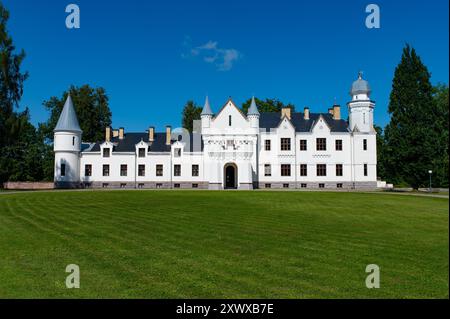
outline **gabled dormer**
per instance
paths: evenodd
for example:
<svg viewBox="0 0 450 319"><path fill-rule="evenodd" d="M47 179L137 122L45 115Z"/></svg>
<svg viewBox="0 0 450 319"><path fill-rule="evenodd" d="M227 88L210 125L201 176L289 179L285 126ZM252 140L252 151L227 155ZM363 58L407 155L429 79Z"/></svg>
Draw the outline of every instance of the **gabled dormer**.
<svg viewBox="0 0 450 319"><path fill-rule="evenodd" d="M311 128L311 132L315 134L330 134L331 130L331 128L327 122L322 114L320 114L316 121L313 124Z"/></svg>
<svg viewBox="0 0 450 319"><path fill-rule="evenodd" d="M105 141L100 145L100 149L102 158L107 158L111 157L114 149L114 145L113 143L109 141Z"/></svg>
<svg viewBox="0 0 450 319"><path fill-rule="evenodd" d="M139 158L144 158L147 156L149 148L149 143L146 142L142 140L140 142L135 145L136 152L136 156Z"/></svg>
<svg viewBox="0 0 450 319"><path fill-rule="evenodd" d="M185 143L184 143L180 141L177 141L173 143L171 147L172 157L177 158L179 158L183 156L184 151Z"/></svg>

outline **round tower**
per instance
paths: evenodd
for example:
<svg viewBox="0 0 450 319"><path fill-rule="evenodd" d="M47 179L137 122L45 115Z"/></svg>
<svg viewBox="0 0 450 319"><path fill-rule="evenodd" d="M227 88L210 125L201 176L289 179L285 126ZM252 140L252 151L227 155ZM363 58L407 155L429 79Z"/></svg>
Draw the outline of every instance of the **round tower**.
<svg viewBox="0 0 450 319"><path fill-rule="evenodd" d="M348 107L349 119L349 126L352 131L356 131L368 133L373 131L373 112L375 104L370 98L371 90L370 86L368 82L362 78L362 72L359 72L358 79L355 81L353 83L350 91L351 101L347 103Z"/></svg>
<svg viewBox="0 0 450 319"><path fill-rule="evenodd" d="M260 114L258 110L256 104L255 99L253 96L252 99L251 104L248 110L247 116L250 121L251 127L254 128L259 128L259 122Z"/></svg>
<svg viewBox="0 0 450 319"><path fill-rule="evenodd" d="M69 94L62 111L54 131L54 146L55 158L54 177L55 187L60 188L78 188L80 185L80 164L81 138L82 132L80 128L72 100Z"/></svg>
<svg viewBox="0 0 450 319"><path fill-rule="evenodd" d="M210 126L212 117L213 117L213 113L210 106L208 97L207 95L203 109L201 113L201 119L202 129L211 127Z"/></svg>

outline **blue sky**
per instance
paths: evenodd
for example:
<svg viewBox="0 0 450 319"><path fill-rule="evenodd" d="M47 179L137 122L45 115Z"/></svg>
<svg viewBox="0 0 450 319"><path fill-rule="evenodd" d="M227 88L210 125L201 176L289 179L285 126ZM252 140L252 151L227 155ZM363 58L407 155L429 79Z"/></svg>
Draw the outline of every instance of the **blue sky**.
<svg viewBox="0 0 450 319"><path fill-rule="evenodd" d="M448 82L449 72L448 0L344 1L257 1L251 0L203 1L150 1L136 0L118 1L96 0L2 0L11 13L9 29L18 48L23 48L28 54L23 66L30 74L21 104L30 108L33 123L45 121L48 115L41 103L53 96L60 96L71 84L78 85L87 84L104 87L109 95L114 127L124 126L127 131L143 131L153 124L160 131L167 123L178 128L184 103L191 99L203 105L205 94L209 95L213 110L218 110L230 96L239 105L253 94L260 98L273 97L295 104L299 111L308 106L315 112L325 112L335 99L343 106L349 101L348 90L360 69L373 88L372 98L377 102L375 113L375 123L384 127L388 120L387 108L394 70L400 59L402 49L407 42L414 46L432 74L432 83ZM69 30L65 25L65 7L71 3L79 4L81 12L81 28ZM381 29L367 29L365 7L372 2L378 4L381 10Z"/></svg>

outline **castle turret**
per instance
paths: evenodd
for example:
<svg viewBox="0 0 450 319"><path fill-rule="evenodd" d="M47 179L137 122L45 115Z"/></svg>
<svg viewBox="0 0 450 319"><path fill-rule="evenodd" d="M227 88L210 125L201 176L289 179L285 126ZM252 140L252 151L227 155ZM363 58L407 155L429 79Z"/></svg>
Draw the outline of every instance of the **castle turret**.
<svg viewBox="0 0 450 319"><path fill-rule="evenodd" d="M211 123L211 120L214 114L213 113L210 106L208 97L207 95L203 109L201 113L201 117L202 129L205 128L209 128Z"/></svg>
<svg viewBox="0 0 450 319"><path fill-rule="evenodd" d="M256 105L255 99L253 96L252 99L251 104L248 110L247 116L250 121L252 129L253 128L259 128L259 122L260 114Z"/></svg>
<svg viewBox="0 0 450 319"><path fill-rule="evenodd" d="M59 188L74 188L79 187L80 181L80 164L81 138L82 132L80 128L73 104L70 93L66 101L54 131L54 141L55 163L54 176L55 186Z"/></svg>
<svg viewBox="0 0 450 319"><path fill-rule="evenodd" d="M348 107L349 119L349 126L352 131L357 131L367 133L373 131L373 110L375 106L374 102L370 100L371 89L369 83L362 78L362 72L360 72L357 80L353 82L350 92L350 96L352 97L351 101L347 103Z"/></svg>

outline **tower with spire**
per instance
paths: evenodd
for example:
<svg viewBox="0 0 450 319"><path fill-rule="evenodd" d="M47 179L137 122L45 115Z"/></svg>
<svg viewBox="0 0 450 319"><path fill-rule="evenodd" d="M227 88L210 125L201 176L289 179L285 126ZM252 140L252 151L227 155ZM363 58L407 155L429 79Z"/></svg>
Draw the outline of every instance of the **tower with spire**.
<svg viewBox="0 0 450 319"><path fill-rule="evenodd" d="M54 141L55 163L54 178L55 186L59 188L75 188L79 187L80 181L80 163L81 141L82 130L80 128L77 117L70 94L69 94L65 103L54 131Z"/></svg>
<svg viewBox="0 0 450 319"><path fill-rule="evenodd" d="M206 98L204 106L201 113L201 119L202 129L209 128L211 123L211 120L214 114L211 109L208 96L206 96Z"/></svg>
<svg viewBox="0 0 450 319"><path fill-rule="evenodd" d="M247 117L250 121L252 129L253 128L259 128L259 122L260 114L256 105L255 99L253 95L251 102L251 104L248 110Z"/></svg>
<svg viewBox="0 0 450 319"><path fill-rule="evenodd" d="M373 132L373 112L375 104L370 98L371 92L371 88L368 82L362 78L362 72L359 72L357 80L353 82L352 86L350 91L351 101L347 103L348 107L349 119L349 127L351 131L357 131L363 133L368 133Z"/></svg>

